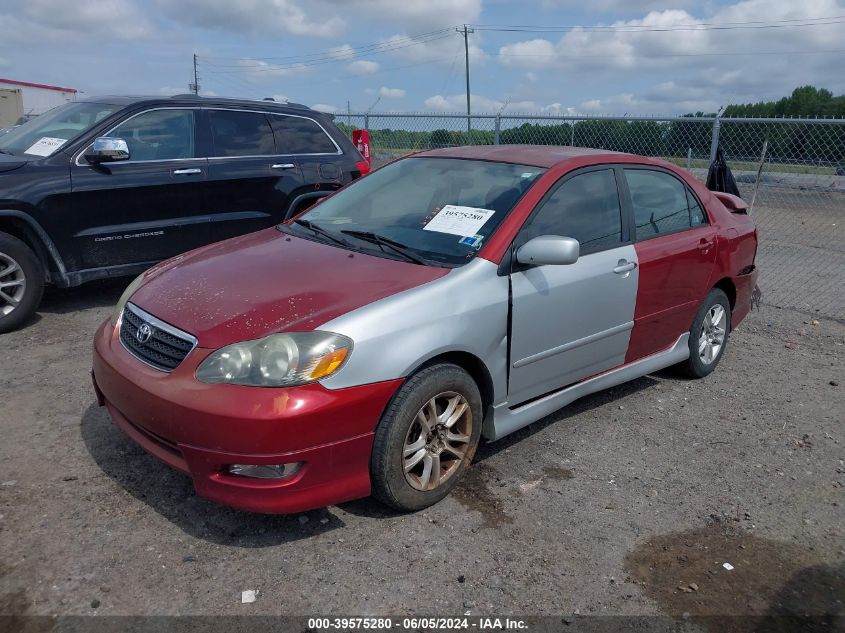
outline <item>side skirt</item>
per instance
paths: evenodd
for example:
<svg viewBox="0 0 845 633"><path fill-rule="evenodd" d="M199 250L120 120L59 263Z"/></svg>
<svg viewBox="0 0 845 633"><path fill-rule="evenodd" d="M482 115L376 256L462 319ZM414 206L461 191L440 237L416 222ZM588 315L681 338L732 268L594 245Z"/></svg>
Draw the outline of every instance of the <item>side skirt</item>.
<svg viewBox="0 0 845 633"><path fill-rule="evenodd" d="M499 439L528 425L546 416L580 398L649 374L686 360L689 356L689 333L683 333L670 348L598 375L518 407L510 409L507 402L497 405L484 421L483 434L486 439L491 441Z"/></svg>

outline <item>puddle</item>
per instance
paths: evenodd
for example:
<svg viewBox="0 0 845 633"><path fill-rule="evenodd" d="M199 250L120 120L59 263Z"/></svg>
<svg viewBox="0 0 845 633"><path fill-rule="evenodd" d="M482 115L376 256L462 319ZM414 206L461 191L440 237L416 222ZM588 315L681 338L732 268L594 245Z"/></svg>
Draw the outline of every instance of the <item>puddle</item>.
<svg viewBox="0 0 845 633"><path fill-rule="evenodd" d="M549 466L541 468L546 478L559 481L564 480L568 480L574 478L574 473L572 470L556 466Z"/></svg>
<svg viewBox="0 0 845 633"><path fill-rule="evenodd" d="M513 523L513 518L504 511L502 500L491 491L489 486L501 480L499 473L493 468L482 463L474 463L465 473L462 479L451 492L451 496L467 509L480 512L483 518L482 528L497 528L504 525Z"/></svg>
<svg viewBox="0 0 845 633"><path fill-rule="evenodd" d="M845 631L845 561L827 565L814 552L795 544L764 539L721 523L714 523L704 528L654 537L629 554L625 561L625 569L640 585L644 595L654 600L662 611L673 617L688 617L713 632L742 631ZM722 566L726 562L734 568L729 571Z"/></svg>

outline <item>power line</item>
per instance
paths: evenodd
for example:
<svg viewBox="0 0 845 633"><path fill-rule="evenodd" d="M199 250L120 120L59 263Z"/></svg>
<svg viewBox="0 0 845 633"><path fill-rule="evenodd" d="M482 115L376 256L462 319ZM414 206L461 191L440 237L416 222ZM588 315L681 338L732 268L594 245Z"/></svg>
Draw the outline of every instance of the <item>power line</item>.
<svg viewBox="0 0 845 633"><path fill-rule="evenodd" d="M745 56L768 55L797 55L830 54L845 53L845 49L834 49L832 50L808 51L765 51L743 52L686 53L680 53L676 54L668 53L661 53L656 55L644 56L639 57L638 59L651 59L669 57L699 57L722 56ZM558 53L536 54L499 53L499 57L505 58L516 57L557 57ZM576 62L581 59L590 58L596 58L600 59L611 58L617 58L619 55L577 55L568 57L570 61Z"/></svg>
<svg viewBox="0 0 845 633"><path fill-rule="evenodd" d="M221 70L216 72L242 72L246 70L253 72L272 72L278 70L292 69L326 64L347 62L374 55L403 49L436 41L452 36L451 31L428 36L423 39L416 39L412 41L387 43L379 47L361 52L334 51L322 57L315 57L301 61L278 64L271 64L260 58L241 58L238 64L220 64L209 60L217 58L202 57L203 61L217 68L234 70Z"/></svg>
<svg viewBox="0 0 845 633"><path fill-rule="evenodd" d="M452 27L446 28L411 36L395 37L388 41L348 48L353 53L368 52L386 47L390 48L407 43L414 43L420 41L424 42L428 37L439 35L445 33L451 33ZM255 57L248 58L238 57L208 56L204 59L238 60L249 59L262 61L279 60L287 60L310 61L316 58L328 58L346 55L346 53L337 52L336 47L331 49L303 55L283 56Z"/></svg>
<svg viewBox="0 0 845 633"><path fill-rule="evenodd" d="M829 18L819 18L800 20L788 20L765 23L760 21L750 22L722 23L705 23L663 26L637 25L602 26L585 26L581 25L565 26L507 25L472 25L477 31L500 32L554 33L576 30L580 32L653 32L698 31L752 29L773 29L803 27L824 26L845 23L845 16L836 16Z"/></svg>

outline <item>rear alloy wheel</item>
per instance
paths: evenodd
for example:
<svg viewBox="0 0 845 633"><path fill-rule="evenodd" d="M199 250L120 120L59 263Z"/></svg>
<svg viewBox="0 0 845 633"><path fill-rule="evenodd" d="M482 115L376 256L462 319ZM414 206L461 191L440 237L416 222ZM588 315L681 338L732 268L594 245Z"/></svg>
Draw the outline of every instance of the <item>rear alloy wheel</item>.
<svg viewBox="0 0 845 633"><path fill-rule="evenodd" d="M26 244L11 235L0 233L0 333L13 330L30 317L40 302L43 293L44 273L40 263L35 255Z"/></svg>
<svg viewBox="0 0 845 633"><path fill-rule="evenodd" d="M376 430L371 461L373 494L381 501L399 510L408 511L418 510L434 504L448 494L469 466L481 438L482 404L478 387L468 373L458 366L444 363L425 368L407 380L388 406Z"/></svg>
<svg viewBox="0 0 845 633"><path fill-rule="evenodd" d="M728 341L730 329L731 310L728 298L721 289L712 289L697 312L690 331L689 346L690 354L689 358L678 366L683 373L694 378L701 378L708 375L715 369L723 354Z"/></svg>

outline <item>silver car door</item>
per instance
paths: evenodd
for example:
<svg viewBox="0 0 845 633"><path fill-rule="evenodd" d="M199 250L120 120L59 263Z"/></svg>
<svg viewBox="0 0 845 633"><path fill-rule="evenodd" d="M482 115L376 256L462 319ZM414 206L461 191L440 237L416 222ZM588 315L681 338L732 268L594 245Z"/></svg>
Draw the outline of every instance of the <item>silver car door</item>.
<svg viewBox="0 0 845 633"><path fill-rule="evenodd" d="M561 388L624 363L633 321L638 279L637 253L630 241L619 198L615 171L611 168L594 168L565 177L544 199L526 223L515 243L516 247L539 235L561 235L579 239L582 253L578 261L570 265L515 266L511 274L512 294L512 317L508 403L513 406Z"/></svg>

